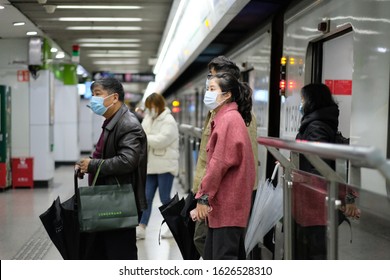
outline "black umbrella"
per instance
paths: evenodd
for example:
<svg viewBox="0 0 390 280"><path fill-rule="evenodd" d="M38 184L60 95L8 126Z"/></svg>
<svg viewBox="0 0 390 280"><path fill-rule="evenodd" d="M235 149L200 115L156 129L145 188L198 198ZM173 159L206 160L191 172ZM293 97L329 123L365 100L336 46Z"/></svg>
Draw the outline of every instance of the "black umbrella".
<svg viewBox="0 0 390 280"><path fill-rule="evenodd" d="M80 235L76 200L76 196L74 194L71 198L62 203L61 202L58 196L51 206L42 214L39 217L50 238L64 259L81 259L80 245L81 235ZM77 186L77 174L75 174L75 189Z"/></svg>
<svg viewBox="0 0 390 280"><path fill-rule="evenodd" d="M194 260L199 259L200 256L198 252L195 247L193 240L195 224L189 216L189 212L194 208L193 206L195 201L192 194L190 194L185 201L184 198L180 199L177 193L168 203L158 208L159 209L173 236L178 246L184 260Z"/></svg>

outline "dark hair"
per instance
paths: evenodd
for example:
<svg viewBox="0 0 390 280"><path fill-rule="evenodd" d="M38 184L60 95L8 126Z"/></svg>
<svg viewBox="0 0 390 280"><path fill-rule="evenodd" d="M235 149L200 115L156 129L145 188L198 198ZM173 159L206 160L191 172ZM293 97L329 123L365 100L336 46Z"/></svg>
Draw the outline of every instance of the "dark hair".
<svg viewBox="0 0 390 280"><path fill-rule="evenodd" d="M213 69L218 73L223 72L227 72L233 75L235 78L239 80L241 76L241 73L239 67L232 61L224 56L218 56L210 61L208 65L208 69L211 71Z"/></svg>
<svg viewBox="0 0 390 280"><path fill-rule="evenodd" d="M151 108L152 103L154 106L158 108L158 113L160 113L164 111L166 105L165 98L160 94L156 93L152 93L146 98L145 103L145 107L149 109L151 109Z"/></svg>
<svg viewBox="0 0 390 280"><path fill-rule="evenodd" d="M90 87L92 92L96 86L101 86L103 89L108 91L109 93L110 94L117 93L119 97L118 99L123 102L124 100L124 92L123 85L117 79L109 77L105 78L99 79L93 82Z"/></svg>
<svg viewBox="0 0 390 280"><path fill-rule="evenodd" d="M230 73L225 72L223 73L218 73L210 78L212 79L216 79L217 83L223 92L231 92L232 96L231 101L236 102L238 106L238 110L242 117L246 125L249 126L252 120L252 116L251 112L252 108L252 91L248 84L240 81L233 75Z"/></svg>
<svg viewBox="0 0 390 280"><path fill-rule="evenodd" d="M304 104L303 109L305 115L313 112L319 109L326 107L334 106L338 106L333 97L329 88L325 84L319 83L314 83L304 86L301 90L301 94L304 100Z"/></svg>

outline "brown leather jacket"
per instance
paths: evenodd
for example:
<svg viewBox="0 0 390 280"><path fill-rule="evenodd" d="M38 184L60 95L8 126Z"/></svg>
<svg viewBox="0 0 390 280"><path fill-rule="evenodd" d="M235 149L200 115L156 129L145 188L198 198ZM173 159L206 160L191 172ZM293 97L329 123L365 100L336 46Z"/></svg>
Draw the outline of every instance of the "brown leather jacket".
<svg viewBox="0 0 390 280"><path fill-rule="evenodd" d="M139 214L147 207L145 195L145 187L147 167L147 138L141 125L134 114L130 112L126 105L122 104L121 108L119 109L105 128L104 133L104 146L101 158L105 160L101 167L99 176L96 185L109 184L116 184L116 177L120 183L132 183L134 190ZM88 173L96 173L101 159L96 159L92 159L88 167Z"/></svg>

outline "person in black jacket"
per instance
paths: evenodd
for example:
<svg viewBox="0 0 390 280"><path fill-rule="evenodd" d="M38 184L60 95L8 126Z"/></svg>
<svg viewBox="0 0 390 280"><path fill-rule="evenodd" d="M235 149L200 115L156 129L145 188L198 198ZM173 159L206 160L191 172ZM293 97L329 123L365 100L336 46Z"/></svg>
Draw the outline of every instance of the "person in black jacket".
<svg viewBox="0 0 390 280"><path fill-rule="evenodd" d="M300 207L301 210L295 213L310 213L310 217L294 216L295 224L295 236L294 259L327 259L326 240L326 219L325 206L326 184L322 184L323 180L313 180L318 184L309 188L301 186L296 186L293 190L294 200L296 204L294 207ZM299 140L319 142L334 143L336 134L338 130L339 119L339 109L337 103L335 102L329 89L325 84L308 84L301 89L301 100L300 111L302 114L301 124L296 139ZM351 190L340 190L340 195L347 201L343 207L344 216L354 217L358 217L360 213L355 204L353 199L358 195ZM302 154L300 155L299 162L299 169L311 173L321 175ZM335 170L335 161L323 160Z"/></svg>
<svg viewBox="0 0 390 280"><path fill-rule="evenodd" d="M300 111L302 115L301 123L296 139L309 141L333 143L334 141L334 137L338 129L339 119L339 109L337 103L335 102L329 89L325 84L311 84L304 86L301 90L301 100ZM320 174L315 169L303 155L300 155L300 169L315 174ZM326 161L333 169L334 167L334 161Z"/></svg>
<svg viewBox="0 0 390 280"><path fill-rule="evenodd" d="M124 90L122 84L117 80L113 78L106 78L95 81L91 86L92 96L89 107L95 113L105 118L102 128L102 132L93 153L92 158L82 158L76 166L82 174L89 173L90 185L100 163L104 159L96 185L115 185L117 181L122 184L131 183L134 189L139 216L146 207L145 187L147 166L147 140L143 129L140 123L134 114L130 112L128 108L124 103ZM129 229L125 229L86 234L86 239L84 251L86 252L85 259L129 259L133 260L138 258L136 243L136 231L134 227Z"/></svg>

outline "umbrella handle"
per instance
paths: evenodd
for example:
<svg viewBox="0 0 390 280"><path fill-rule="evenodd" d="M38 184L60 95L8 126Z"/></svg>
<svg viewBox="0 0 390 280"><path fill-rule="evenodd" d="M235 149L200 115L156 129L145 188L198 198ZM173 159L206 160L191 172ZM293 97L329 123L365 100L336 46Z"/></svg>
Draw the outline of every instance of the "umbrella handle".
<svg viewBox="0 0 390 280"><path fill-rule="evenodd" d="M75 169L74 172L74 189L76 198L74 202L74 210L77 211L78 209L78 200L77 196L78 188L78 180L80 172L80 169Z"/></svg>
<svg viewBox="0 0 390 280"><path fill-rule="evenodd" d="M280 165L280 164L278 161L277 164L276 164L271 177L271 181L270 179L271 182L275 179L276 175L277 172Z"/></svg>
<svg viewBox="0 0 390 280"><path fill-rule="evenodd" d="M75 195L78 189L78 178L80 170L79 169L75 169L74 172L74 185Z"/></svg>

